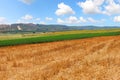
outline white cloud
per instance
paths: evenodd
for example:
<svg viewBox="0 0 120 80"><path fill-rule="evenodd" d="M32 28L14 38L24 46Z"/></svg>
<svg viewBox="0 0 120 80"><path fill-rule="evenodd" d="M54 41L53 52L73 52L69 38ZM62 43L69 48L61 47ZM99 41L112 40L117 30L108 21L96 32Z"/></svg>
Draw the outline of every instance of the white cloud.
<svg viewBox="0 0 120 80"><path fill-rule="evenodd" d="M120 3L117 4L117 2L116 4L114 0L108 0L108 5L104 7L105 9L105 13L110 14L108 15L116 14L120 14Z"/></svg>
<svg viewBox="0 0 120 80"><path fill-rule="evenodd" d="M50 21L54 19L49 17L48 17L44 18L48 21Z"/></svg>
<svg viewBox="0 0 120 80"><path fill-rule="evenodd" d="M89 22L94 23L101 22L98 20L96 20L90 17L88 19Z"/></svg>
<svg viewBox="0 0 120 80"><path fill-rule="evenodd" d="M40 24L44 24L42 25L47 24L43 21L41 21Z"/></svg>
<svg viewBox="0 0 120 80"><path fill-rule="evenodd" d="M78 18L74 16L70 16L70 17L63 19L58 18L57 21L57 23L64 24L75 24L86 23L90 22L91 23L101 23L105 22L105 19L103 19L97 20L90 17L86 18L83 18L82 16Z"/></svg>
<svg viewBox="0 0 120 80"><path fill-rule="evenodd" d="M78 18L74 16L71 16L63 20L59 18L57 19L57 23L62 24L74 24L79 23L79 22Z"/></svg>
<svg viewBox="0 0 120 80"><path fill-rule="evenodd" d="M58 8L55 13L56 15L61 16L59 15L71 14L75 14L75 13L71 7L70 6L63 3L59 3L61 4L58 4Z"/></svg>
<svg viewBox="0 0 120 80"><path fill-rule="evenodd" d="M84 2L80 2L76 3L80 6L78 7L81 7L84 13L89 14L102 14L111 15L116 14L120 14L120 1L112 0L87 0Z"/></svg>
<svg viewBox="0 0 120 80"><path fill-rule="evenodd" d="M16 23L22 23L22 20L18 19Z"/></svg>
<svg viewBox="0 0 120 80"><path fill-rule="evenodd" d="M90 17L88 19L89 22L96 23L100 21L94 19Z"/></svg>
<svg viewBox="0 0 120 80"><path fill-rule="evenodd" d="M87 0L84 2L78 2L78 5L82 8L84 13L89 14L91 14L102 13L100 5L101 6L104 2L104 0Z"/></svg>
<svg viewBox="0 0 120 80"><path fill-rule="evenodd" d="M33 18L33 16L28 14L24 16L21 18L24 20L32 20Z"/></svg>
<svg viewBox="0 0 120 80"><path fill-rule="evenodd" d="M87 20L82 17L79 18L80 22L87 22Z"/></svg>
<svg viewBox="0 0 120 80"><path fill-rule="evenodd" d="M66 19L66 23L72 24L75 23L79 23L79 22L78 18L74 16L70 16L70 17Z"/></svg>
<svg viewBox="0 0 120 80"><path fill-rule="evenodd" d="M57 19L57 23L64 24L74 24L79 23L79 19L78 18L74 16L69 16L71 17L66 18L63 20L59 18Z"/></svg>
<svg viewBox="0 0 120 80"><path fill-rule="evenodd" d="M31 15L27 14L25 15L19 19L18 19L16 23L35 23L41 20L39 19L41 18L35 18Z"/></svg>
<svg viewBox="0 0 120 80"><path fill-rule="evenodd" d="M18 19L16 23L32 23L32 22L20 19Z"/></svg>
<svg viewBox="0 0 120 80"><path fill-rule="evenodd" d="M88 17L87 20L88 22L95 23L101 23L105 22L105 19L103 19L97 20L90 17Z"/></svg>
<svg viewBox="0 0 120 80"><path fill-rule="evenodd" d="M120 22L120 16L115 16L114 18L114 22Z"/></svg>
<svg viewBox="0 0 120 80"><path fill-rule="evenodd" d="M59 17L57 20L57 23L62 24L66 23L61 19Z"/></svg>
<svg viewBox="0 0 120 80"><path fill-rule="evenodd" d="M38 21L41 19L39 18L34 19Z"/></svg>
<svg viewBox="0 0 120 80"><path fill-rule="evenodd" d="M19 0L22 2L29 5L35 1L33 0Z"/></svg>
<svg viewBox="0 0 120 80"><path fill-rule="evenodd" d="M6 18L4 17L0 17L0 24L6 24L7 22Z"/></svg>

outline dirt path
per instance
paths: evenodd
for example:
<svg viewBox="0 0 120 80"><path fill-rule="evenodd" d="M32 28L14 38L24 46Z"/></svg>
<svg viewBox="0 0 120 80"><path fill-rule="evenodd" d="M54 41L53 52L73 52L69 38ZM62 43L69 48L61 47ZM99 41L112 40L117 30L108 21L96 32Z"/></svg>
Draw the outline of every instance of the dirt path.
<svg viewBox="0 0 120 80"><path fill-rule="evenodd" d="M66 41L54 42L39 44L23 45L10 47L6 47L0 48L0 80L120 80L120 36L113 36L109 37L99 37L86 39L74 40Z"/></svg>

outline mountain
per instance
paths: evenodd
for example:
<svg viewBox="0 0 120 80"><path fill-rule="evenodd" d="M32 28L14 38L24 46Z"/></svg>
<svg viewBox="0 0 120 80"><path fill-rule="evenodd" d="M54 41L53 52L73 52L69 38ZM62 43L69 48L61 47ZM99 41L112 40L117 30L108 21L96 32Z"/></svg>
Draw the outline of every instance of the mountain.
<svg viewBox="0 0 120 80"><path fill-rule="evenodd" d="M30 23L26 24L22 23L17 23L19 24L13 24L9 25L3 24L5 25L0 25L0 33L13 32L50 32L59 31L74 30L82 30L86 29L87 30L102 29L118 28L120 28L120 27L114 26L111 27L107 26L102 27L94 26L73 26L59 25L48 25L36 24Z"/></svg>

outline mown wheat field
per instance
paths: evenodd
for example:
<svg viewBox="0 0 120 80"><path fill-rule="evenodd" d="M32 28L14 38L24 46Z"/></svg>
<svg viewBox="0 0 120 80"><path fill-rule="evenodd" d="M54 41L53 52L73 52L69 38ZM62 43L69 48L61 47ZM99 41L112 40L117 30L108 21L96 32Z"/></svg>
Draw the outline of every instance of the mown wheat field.
<svg viewBox="0 0 120 80"><path fill-rule="evenodd" d="M21 45L17 46L3 47L0 48L0 80L120 80L120 36L112 36L108 37L100 37L84 39L62 41L54 42L37 44Z"/></svg>

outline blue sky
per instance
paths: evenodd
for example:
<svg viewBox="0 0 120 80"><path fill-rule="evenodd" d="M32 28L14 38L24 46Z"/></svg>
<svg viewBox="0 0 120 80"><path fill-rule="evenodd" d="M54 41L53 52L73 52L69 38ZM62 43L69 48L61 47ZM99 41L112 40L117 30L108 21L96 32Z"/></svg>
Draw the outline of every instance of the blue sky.
<svg viewBox="0 0 120 80"><path fill-rule="evenodd" d="M19 23L31 23L48 24L57 24L74 25L90 25L107 26L105 25L112 26L119 26L120 24L120 0L0 0L0 24L4 24Z"/></svg>

